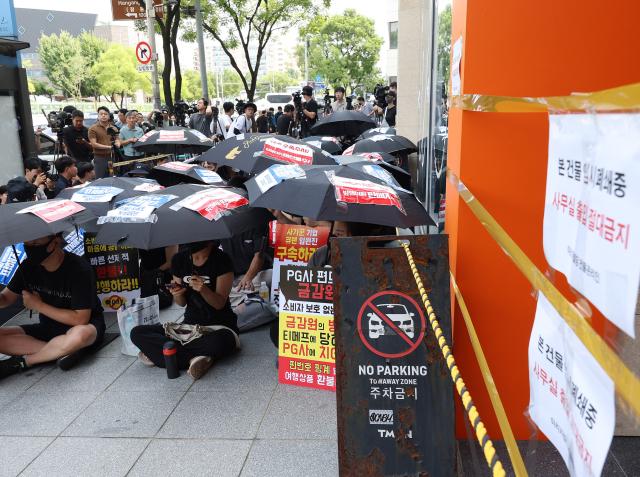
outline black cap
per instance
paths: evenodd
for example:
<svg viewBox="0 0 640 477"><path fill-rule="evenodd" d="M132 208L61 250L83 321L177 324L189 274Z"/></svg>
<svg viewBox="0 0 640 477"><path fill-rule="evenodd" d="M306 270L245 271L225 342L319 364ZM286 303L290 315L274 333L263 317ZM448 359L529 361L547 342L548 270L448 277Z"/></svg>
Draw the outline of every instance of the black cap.
<svg viewBox="0 0 640 477"><path fill-rule="evenodd" d="M36 190L35 186L27 181L25 177L21 176L11 179L7 184L7 203L26 202L33 201Z"/></svg>
<svg viewBox="0 0 640 477"><path fill-rule="evenodd" d="M307 85L302 88L302 94L308 96L312 96L313 94L313 89L312 87Z"/></svg>

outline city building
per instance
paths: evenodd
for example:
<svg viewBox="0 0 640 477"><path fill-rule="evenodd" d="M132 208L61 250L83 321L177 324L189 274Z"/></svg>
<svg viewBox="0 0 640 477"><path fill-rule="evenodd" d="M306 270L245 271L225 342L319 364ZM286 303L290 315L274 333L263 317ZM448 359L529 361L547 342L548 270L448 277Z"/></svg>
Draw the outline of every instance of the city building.
<svg viewBox="0 0 640 477"><path fill-rule="evenodd" d="M136 42L132 40L130 33L133 28L128 25L124 25L109 23L101 24L95 26L93 30L95 36L108 42L118 44L127 47L134 47Z"/></svg>

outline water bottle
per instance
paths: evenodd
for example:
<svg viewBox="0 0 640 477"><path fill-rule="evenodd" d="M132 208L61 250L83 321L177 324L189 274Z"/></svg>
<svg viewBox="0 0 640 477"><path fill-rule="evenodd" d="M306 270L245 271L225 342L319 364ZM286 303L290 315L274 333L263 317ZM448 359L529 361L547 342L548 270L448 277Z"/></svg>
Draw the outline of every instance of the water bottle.
<svg viewBox="0 0 640 477"><path fill-rule="evenodd" d="M179 372L177 360L177 349L175 341L169 341L164 344L163 349L163 353L165 361L165 365L168 379L173 379L178 378L180 374Z"/></svg>
<svg viewBox="0 0 640 477"><path fill-rule="evenodd" d="M259 296L266 302L270 301L269 300L269 290L267 286L265 281L262 281L259 290Z"/></svg>

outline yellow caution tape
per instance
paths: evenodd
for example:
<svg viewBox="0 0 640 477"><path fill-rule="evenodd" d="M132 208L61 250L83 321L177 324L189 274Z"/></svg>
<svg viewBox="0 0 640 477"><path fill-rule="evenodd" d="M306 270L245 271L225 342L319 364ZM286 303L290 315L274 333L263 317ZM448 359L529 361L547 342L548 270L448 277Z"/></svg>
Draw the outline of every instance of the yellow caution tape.
<svg viewBox="0 0 640 477"><path fill-rule="evenodd" d="M430 324L438 342L440 349L450 371L451 377L462 400L463 405L467 413L469 420L475 431L477 440L483 451L487 463L492 472L493 477L504 477L506 474L480 416L468 390L462 378L452 353L447 343L421 279L408 244L409 243L402 243L405 252L417 286L429 319Z"/></svg>
<svg viewBox="0 0 640 477"><path fill-rule="evenodd" d="M640 83L623 86L591 93L576 93L566 96L541 97L537 98L529 97L516 97L469 94L452 97L451 102L451 107L467 111L488 112L509 112L513 113L530 112L569 112L574 111L599 112L640 110Z"/></svg>
<svg viewBox="0 0 640 477"><path fill-rule="evenodd" d="M624 363L620 358L592 328L584 315L580 313L577 307L566 299L514 241L452 171L448 170L447 175L456 188L459 194L480 222L505 253L529 281L535 290L542 292L575 333L614 382L617 392L625 400L636 415L640 416L640 380Z"/></svg>
<svg viewBox="0 0 640 477"><path fill-rule="evenodd" d="M515 473L517 477L526 477L528 474L524 463L512 431L505 411L486 359L481 345L467 307L453 274L450 272L451 283L455 293L457 301L463 316L475 354L497 418L500 426Z"/></svg>

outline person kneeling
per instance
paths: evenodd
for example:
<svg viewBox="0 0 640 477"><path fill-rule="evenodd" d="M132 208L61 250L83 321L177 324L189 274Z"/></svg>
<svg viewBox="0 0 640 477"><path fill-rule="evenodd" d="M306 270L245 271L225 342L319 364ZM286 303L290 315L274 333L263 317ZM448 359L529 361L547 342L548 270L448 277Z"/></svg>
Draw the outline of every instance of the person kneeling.
<svg viewBox="0 0 640 477"><path fill-rule="evenodd" d="M141 351L139 357L146 364L165 368L163 346L168 340L176 340L178 368L188 370L188 374L194 379L198 379L207 372L213 361L232 354L240 345L238 336L237 319L231 308L229 297L233 280L233 266L228 256L218 248L218 244L212 241L189 243L184 249L173 256L171 268L173 278L171 290L175 303L186 308L182 325L180 331L184 331L185 325L195 328L193 332L202 332L201 336L195 339L191 336L187 339L181 340L176 332L177 325L173 324L136 326L131 331L131 340Z"/></svg>
<svg viewBox="0 0 640 477"><path fill-rule="evenodd" d="M25 307L39 313L39 323L0 328L0 352L11 357L0 362L0 378L23 371L34 365L56 360L59 367L64 370L70 369L88 347L95 348L101 344L105 330L103 311L97 296L94 272L86 260L62 249L63 239L59 234L25 242L24 246L27 257L8 285L0 294L0 309L13 305L21 294Z"/></svg>

